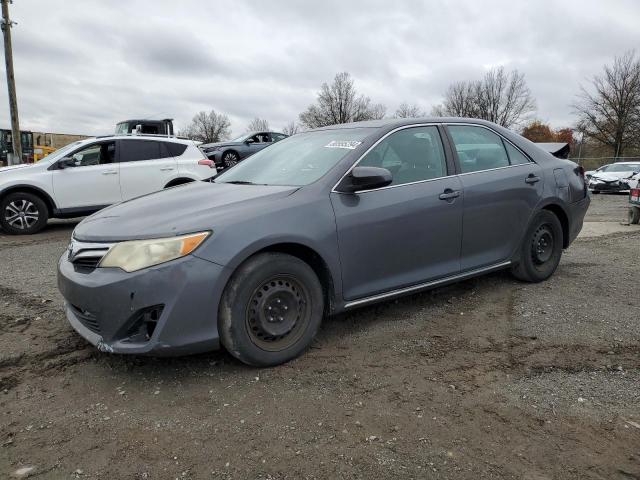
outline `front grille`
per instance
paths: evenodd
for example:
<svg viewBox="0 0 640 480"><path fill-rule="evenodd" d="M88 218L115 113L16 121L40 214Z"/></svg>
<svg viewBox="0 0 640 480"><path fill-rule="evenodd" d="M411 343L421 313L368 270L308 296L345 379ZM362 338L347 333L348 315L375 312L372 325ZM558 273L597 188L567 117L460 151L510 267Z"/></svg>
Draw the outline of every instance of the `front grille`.
<svg viewBox="0 0 640 480"><path fill-rule="evenodd" d="M68 249L68 259L73 264L76 271L83 273L89 273L98 267L99 263L109 250L113 244L99 243L90 243L80 242L73 239Z"/></svg>
<svg viewBox="0 0 640 480"><path fill-rule="evenodd" d="M81 324L94 333L99 334L101 333L100 325L96 317L92 313L81 308L75 305L71 305L72 308L76 317L80 322Z"/></svg>
<svg viewBox="0 0 640 480"><path fill-rule="evenodd" d="M93 257L83 257L74 259L72 262L74 266L80 269L92 269L90 270L96 269L103 256L95 256Z"/></svg>

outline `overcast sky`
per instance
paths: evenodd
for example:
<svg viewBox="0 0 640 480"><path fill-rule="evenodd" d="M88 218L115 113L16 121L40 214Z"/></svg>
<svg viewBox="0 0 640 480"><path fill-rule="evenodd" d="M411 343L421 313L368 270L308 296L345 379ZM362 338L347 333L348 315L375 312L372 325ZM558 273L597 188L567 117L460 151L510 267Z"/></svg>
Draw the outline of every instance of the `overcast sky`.
<svg viewBox="0 0 640 480"><path fill-rule="evenodd" d="M616 55L640 46L640 0L486 1L451 1L325 0L317 1L129 0L14 0L10 16L18 23L12 30L21 129L88 134L110 133L118 120L140 117L174 117L177 129L183 127L197 111L214 109L229 116L234 134L242 133L253 116L267 119L272 129L279 130L315 100L320 85L342 70L352 73L358 90L386 107L389 116L401 102L416 103L428 112L439 101L451 81L477 79L489 68L500 65L523 72L537 102L536 117L557 127L574 124L570 105L580 87ZM0 127L9 128L9 113L3 61L3 86L0 92Z"/></svg>

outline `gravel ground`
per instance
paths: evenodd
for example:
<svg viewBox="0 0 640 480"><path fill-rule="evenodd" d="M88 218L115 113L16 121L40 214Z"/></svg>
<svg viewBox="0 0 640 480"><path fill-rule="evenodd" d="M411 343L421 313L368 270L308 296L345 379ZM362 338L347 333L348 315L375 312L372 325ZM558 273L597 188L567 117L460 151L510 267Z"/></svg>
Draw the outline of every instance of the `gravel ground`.
<svg viewBox="0 0 640 480"><path fill-rule="evenodd" d="M640 330L638 326L640 230L634 229L577 240L565 253L556 275L544 284L520 284L503 272L371 307L326 320L313 348L299 359L274 369L254 369L241 365L223 352L176 359L156 359L104 355L88 345L66 325L55 283L55 262L66 246L74 222L59 223L37 236L20 238L0 235L0 477L23 474L37 478L224 479L359 479L396 478L463 479L498 478L537 480L550 479L640 479ZM587 221L618 223L626 213L626 196L602 195L594 197Z"/></svg>

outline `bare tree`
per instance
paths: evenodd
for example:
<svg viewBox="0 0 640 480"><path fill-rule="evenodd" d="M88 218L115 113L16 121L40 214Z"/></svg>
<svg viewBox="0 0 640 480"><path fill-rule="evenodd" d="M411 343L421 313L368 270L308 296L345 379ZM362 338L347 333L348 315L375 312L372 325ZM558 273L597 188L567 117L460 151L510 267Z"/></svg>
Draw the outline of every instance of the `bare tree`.
<svg viewBox="0 0 640 480"><path fill-rule="evenodd" d="M371 104L370 98L357 93L354 87L354 82L349 73L343 72L336 75L331 86L324 82L319 93L316 104L310 105L305 111L300 114L300 120L303 125L309 128L315 128L323 126L383 118L386 112L386 107L381 104Z"/></svg>
<svg viewBox="0 0 640 480"><path fill-rule="evenodd" d="M230 134L230 121L226 114L219 114L212 110L209 113L202 111L196 114L189 125L178 133L179 136L184 136L194 140L200 141L204 143L211 143L223 141L228 139Z"/></svg>
<svg viewBox="0 0 640 480"><path fill-rule="evenodd" d="M578 102L573 106L579 117L578 128L587 137L612 149L615 156L622 156L625 150L629 148L640 146L640 59L636 58L635 51L630 51L620 57L615 57L613 65L605 65L603 74L594 76L591 82L592 92L582 87Z"/></svg>
<svg viewBox="0 0 640 480"><path fill-rule="evenodd" d="M291 136L301 131L300 125L295 122L296 121L292 121L283 127L281 131L286 135Z"/></svg>
<svg viewBox="0 0 640 480"><path fill-rule="evenodd" d="M457 82L449 86L443 104L434 108L433 113L440 116L447 116L470 117L488 120L508 128L521 124L535 108L535 101L526 83L523 75L516 70L506 73L503 67L498 67L487 72L482 80Z"/></svg>
<svg viewBox="0 0 640 480"><path fill-rule="evenodd" d="M257 117L256 117L248 124L247 128L247 132L256 131L269 131L269 124L267 120L261 119Z"/></svg>
<svg viewBox="0 0 640 480"><path fill-rule="evenodd" d="M408 104L404 102L399 105L394 114L394 118L417 118L426 116L426 113L418 106L414 104Z"/></svg>

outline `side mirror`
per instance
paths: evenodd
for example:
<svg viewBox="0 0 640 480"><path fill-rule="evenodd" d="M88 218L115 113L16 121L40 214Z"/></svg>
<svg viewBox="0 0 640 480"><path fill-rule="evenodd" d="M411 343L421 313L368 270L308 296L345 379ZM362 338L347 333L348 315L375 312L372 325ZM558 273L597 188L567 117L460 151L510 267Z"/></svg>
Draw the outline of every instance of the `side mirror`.
<svg viewBox="0 0 640 480"><path fill-rule="evenodd" d="M392 175L390 171L384 168L376 167L357 166L344 178L338 187L338 191L349 193L353 193L364 190L368 190L388 186L392 181Z"/></svg>
<svg viewBox="0 0 640 480"><path fill-rule="evenodd" d="M72 157L65 157L60 160L59 160L57 165L59 169L63 169L76 166L76 159Z"/></svg>

